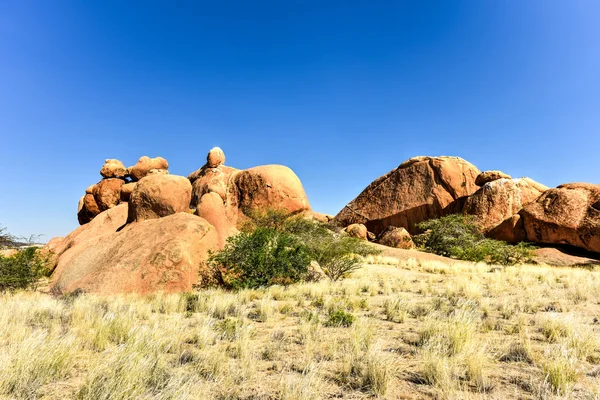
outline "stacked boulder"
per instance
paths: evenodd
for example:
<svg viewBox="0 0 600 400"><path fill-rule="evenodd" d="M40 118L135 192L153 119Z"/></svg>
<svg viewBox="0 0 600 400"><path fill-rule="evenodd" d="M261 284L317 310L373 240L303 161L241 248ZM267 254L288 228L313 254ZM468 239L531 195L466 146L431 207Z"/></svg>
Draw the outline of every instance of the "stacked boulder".
<svg viewBox="0 0 600 400"><path fill-rule="evenodd" d="M206 164L188 178L168 174L168 162L163 158L142 157L134 167L125 168L119 160L107 160L101 171L103 179L91 187L82 200L78 215L82 225L66 237L52 239L46 247L52 252L53 287L56 292L70 292L80 289L87 292L110 293L136 292L147 293L159 290L167 292L191 290L193 286L209 283L213 277L206 264L209 252L223 247L227 238L238 232L237 228L247 219L248 213L274 208L293 213L312 213L300 180L288 167L272 165L239 170L224 165L225 155L221 149L215 148L208 153Z"/></svg>
<svg viewBox="0 0 600 400"><path fill-rule="evenodd" d="M269 165L253 167L245 170L241 170L224 165L226 156L220 148L213 148L207 155L206 164L188 176L192 186L191 208L195 210L196 215L200 216L221 226L224 238L237 231L244 223L252 213L266 210L270 208L283 210L292 214L311 212L310 204L300 180L290 168L280 165Z"/></svg>
<svg viewBox="0 0 600 400"><path fill-rule="evenodd" d="M512 179L510 176L499 171L486 171L479 175L476 180L481 187L466 199L462 212L474 216L483 232L494 238L499 232L493 231L505 221L521 211L523 207L535 200L549 188L529 178Z"/></svg>
<svg viewBox="0 0 600 400"><path fill-rule="evenodd" d="M78 207L78 220L81 225L88 223L100 213L116 206L122 202L128 202L131 195L138 181L144 177L151 174L168 174L168 164L167 160L161 157L151 158L143 155L138 161L136 165L126 168L121 161L114 159L107 159L100 171L102 180L86 189L86 194L80 199Z"/></svg>

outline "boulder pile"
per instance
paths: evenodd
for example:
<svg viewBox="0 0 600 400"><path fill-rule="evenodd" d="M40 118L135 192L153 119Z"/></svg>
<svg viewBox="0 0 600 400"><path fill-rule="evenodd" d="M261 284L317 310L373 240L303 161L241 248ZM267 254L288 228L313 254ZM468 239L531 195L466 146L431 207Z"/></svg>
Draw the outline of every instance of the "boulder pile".
<svg viewBox="0 0 600 400"><path fill-rule="evenodd" d="M147 293L159 290L168 292L191 290L193 285L209 283L212 277L206 266L209 251L222 248L229 236L236 234L250 213L265 211L271 208L284 210L290 213L306 213L313 217L303 186L294 172L285 166L269 165L240 170L224 165L225 155L221 149L215 148L208 153L205 164L187 178L168 174L169 163L163 157L141 157L135 166L126 168L120 160L108 159L101 170L102 180L88 188L80 201L78 216L81 226L65 237L52 239L45 248L52 253L53 290L62 294L78 290L102 293Z"/></svg>
<svg viewBox="0 0 600 400"><path fill-rule="evenodd" d="M113 159L107 159L100 171L102 180L95 184L88 187L84 196L81 197L78 207L78 220L81 225L88 223L102 212L114 207L123 202L128 202L131 195L138 181L148 175L155 174L168 174L168 164L167 160L161 157L152 158L144 156L138 160L137 164L128 168L119 160Z"/></svg>
<svg viewBox="0 0 600 400"><path fill-rule="evenodd" d="M404 162L397 168L375 180L335 216L334 221L339 225L348 229L357 224L363 224L368 231L360 237L377 236L376 242L392 247L411 246L410 234L419 232L418 224L422 221L457 213L472 215L484 233L491 238L512 242L526 241L543 244L575 246L588 251L600 253L600 185L577 183L560 185L553 190L529 178L513 179L510 175L498 170L480 172L476 167L461 158L453 157L414 157Z"/></svg>

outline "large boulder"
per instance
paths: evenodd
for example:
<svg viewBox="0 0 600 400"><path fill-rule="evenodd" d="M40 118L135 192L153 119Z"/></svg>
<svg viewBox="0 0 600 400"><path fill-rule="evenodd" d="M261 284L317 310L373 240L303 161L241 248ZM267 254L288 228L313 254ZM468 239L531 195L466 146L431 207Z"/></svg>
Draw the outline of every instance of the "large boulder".
<svg viewBox="0 0 600 400"><path fill-rule="evenodd" d="M230 204L238 208L241 219L248 213L270 209L281 209L293 214L310 210L310 205L300 179L290 168L282 165L266 165L251 168L238 172L232 178L233 186L228 188L234 196L230 196Z"/></svg>
<svg viewBox="0 0 600 400"><path fill-rule="evenodd" d="M270 165L254 167L244 170L240 170L221 164L226 159L221 149L215 148L210 151L207 157L207 163L202 167L188 176L193 186L191 204L191 209L198 209L204 196L209 193L215 193L220 197L224 206L228 223L240 228L252 213L265 211L269 209L278 209L293 214L311 211L310 206L301 182L294 172L287 167L279 165Z"/></svg>
<svg viewBox="0 0 600 400"><path fill-rule="evenodd" d="M125 166L120 160L114 159L107 159L104 164L100 172L101 175L105 178L125 178L128 174L128 170Z"/></svg>
<svg viewBox="0 0 600 400"><path fill-rule="evenodd" d="M109 178L102 180L95 185L93 189L93 195L96 203L100 211L104 211L119 204L121 196L121 189L125 182L121 179L117 178Z"/></svg>
<svg viewBox="0 0 600 400"><path fill-rule="evenodd" d="M138 293L142 294L157 291L172 292L192 290L193 285L210 281L211 275L206 266L208 251L218 248L217 232L204 219L187 213L177 213L163 218L147 220L130 224L118 231L90 237L84 240L80 237L78 242L62 252L53 275L53 290L59 293L68 293L79 289L84 291L107 294L126 293ZM100 216L86 226L90 226L98 220Z"/></svg>
<svg viewBox="0 0 600 400"><path fill-rule="evenodd" d="M505 220L518 213L525 205L538 198L548 188L528 178L513 179L501 178L486 183L468 198L463 209L464 213L474 216L485 234L499 225Z"/></svg>
<svg viewBox="0 0 600 400"><path fill-rule="evenodd" d="M133 181L137 181L141 179L147 175L152 170L168 170L169 165L166 159L159 157L151 158L147 156L142 156L138 161L135 166L129 167L129 175Z"/></svg>
<svg viewBox="0 0 600 400"><path fill-rule="evenodd" d="M377 239L377 243L390 247L405 249L413 249L415 246L411 236L405 228L399 227L394 227L390 226L383 232L380 235Z"/></svg>
<svg viewBox="0 0 600 400"><path fill-rule="evenodd" d="M357 238L363 240L367 240L368 238L368 231L365 225L361 224L352 224L345 228L346 233L351 237Z"/></svg>
<svg viewBox="0 0 600 400"><path fill-rule="evenodd" d="M192 186L187 178L181 176L164 174L153 174L145 177L138 182L130 196L129 203L129 213L128 222L139 221L164 217L179 212L188 212L191 199Z"/></svg>
<svg viewBox="0 0 600 400"><path fill-rule="evenodd" d="M495 170L490 170L482 172L478 175L475 181L476 185L481 186L485 185L486 183L494 181L500 179L512 179L511 176L501 171Z"/></svg>
<svg viewBox="0 0 600 400"><path fill-rule="evenodd" d="M389 226L403 227L413 234L417 231L416 225L424 220L441 217L461 208L460 203L479 188L474 182L480 172L476 167L463 159L456 157L414 157L404 162L398 167L374 181L336 215L335 222L342 227L354 223L362 223L372 232L379 234Z"/></svg>
<svg viewBox="0 0 600 400"><path fill-rule="evenodd" d="M572 183L558 186L557 188L547 190L537 200L526 205L520 213L528 241L551 244L565 244L575 246L593 252L600 252L600 185L581 183Z"/></svg>

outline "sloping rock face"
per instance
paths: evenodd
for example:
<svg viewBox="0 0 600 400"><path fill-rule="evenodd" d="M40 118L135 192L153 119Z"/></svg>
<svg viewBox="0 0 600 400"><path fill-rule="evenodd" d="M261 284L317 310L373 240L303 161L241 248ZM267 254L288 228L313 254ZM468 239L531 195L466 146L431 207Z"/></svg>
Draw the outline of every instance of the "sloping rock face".
<svg viewBox="0 0 600 400"><path fill-rule="evenodd" d="M400 166L374 181L356 198L337 214L334 221L343 227L354 223L362 223L372 232L379 234L389 226L403 227L412 233L417 232L416 225L425 220L439 217L462 210L461 202L479 188L474 182L480 172L476 167L465 160L457 157L414 157L404 162Z"/></svg>
<svg viewBox="0 0 600 400"><path fill-rule="evenodd" d="M89 223L82 225L63 238L54 238L44 247L52 253L52 260L50 264L51 272L55 269L59 260L67 250L76 247L80 244L102 236L110 235L116 232L126 224L128 213L128 204L124 203L101 213ZM67 259L62 259L63 264L68 263Z"/></svg>
<svg viewBox="0 0 600 400"><path fill-rule="evenodd" d="M563 184L554 189L550 189L545 192L535 201L525 206L519 213L523 221L523 226L528 240L533 242L551 244L566 244L582 248L592 252L600 252L600 185L581 183Z"/></svg>
<svg viewBox="0 0 600 400"><path fill-rule="evenodd" d="M464 208L464 213L475 216L483 232L487 234L491 230L495 228L505 220L516 214L526 205L538 198L548 188L528 178L512 179L500 178L500 179L489 181L467 199Z"/></svg>
<svg viewBox="0 0 600 400"><path fill-rule="evenodd" d="M88 292L109 294L118 293L147 293L159 290L167 292L188 291L203 279L210 279L210 273L201 269L207 259L208 250L215 250L218 246L217 232L206 220L187 213L178 213L163 218L146 220L128 225L120 231L91 237L68 249L61 255L53 275L53 287L60 292L71 292L78 289Z"/></svg>

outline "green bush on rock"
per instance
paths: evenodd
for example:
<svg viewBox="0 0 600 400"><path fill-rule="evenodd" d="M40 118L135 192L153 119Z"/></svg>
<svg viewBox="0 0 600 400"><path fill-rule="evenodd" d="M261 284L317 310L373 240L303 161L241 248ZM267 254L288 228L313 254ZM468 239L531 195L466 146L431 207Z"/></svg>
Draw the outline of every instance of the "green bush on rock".
<svg viewBox="0 0 600 400"><path fill-rule="evenodd" d="M455 214L422 222L417 226L426 233L414 236L415 243L425 250L436 254L462 260L478 262L482 261L504 265L512 265L528 261L531 257L533 247L526 243L520 243L516 245L512 245L505 242L486 238L480 230L472 216Z"/></svg>

